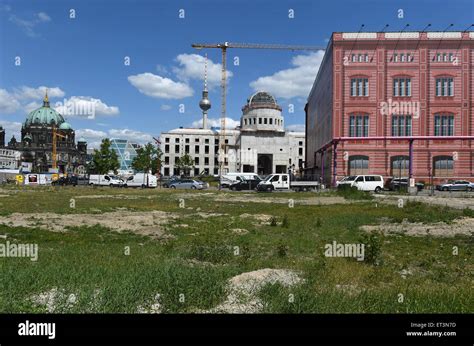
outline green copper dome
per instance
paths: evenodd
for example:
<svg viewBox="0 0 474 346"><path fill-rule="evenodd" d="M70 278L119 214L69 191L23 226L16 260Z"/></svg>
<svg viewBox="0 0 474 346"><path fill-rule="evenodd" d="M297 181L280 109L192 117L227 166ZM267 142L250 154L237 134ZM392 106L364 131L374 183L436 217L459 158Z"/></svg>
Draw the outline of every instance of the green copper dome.
<svg viewBox="0 0 474 346"><path fill-rule="evenodd" d="M59 127L60 130L72 130L72 128L70 124L66 122L63 122Z"/></svg>
<svg viewBox="0 0 474 346"><path fill-rule="evenodd" d="M33 125L53 125L60 126L65 121L61 114L60 114L49 106L49 102L47 93L43 101L43 106L37 109L30 112L24 124L25 127Z"/></svg>

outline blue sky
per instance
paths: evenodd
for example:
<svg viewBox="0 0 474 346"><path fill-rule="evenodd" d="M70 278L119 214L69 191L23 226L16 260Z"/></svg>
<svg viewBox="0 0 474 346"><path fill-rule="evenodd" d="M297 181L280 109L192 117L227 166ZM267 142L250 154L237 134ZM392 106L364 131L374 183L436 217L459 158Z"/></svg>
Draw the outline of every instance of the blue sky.
<svg viewBox="0 0 474 346"><path fill-rule="evenodd" d="M411 30L421 30L430 22L433 30L443 30L453 22L452 30L463 30L474 21L474 4L473 0L414 1L373 0L345 1L267 1L259 0L219 1L83 0L79 1L57 0L1 0L0 5L0 123L7 131L7 139L17 132L29 111L41 105L44 88L48 88L52 105L63 101L95 105L95 117L76 115L66 116L79 136L84 136L94 146L104 137L120 137L145 142L165 131L181 126L197 126L202 114L198 106L202 91L203 55L208 54L211 109L208 117L218 120L220 113L220 50L197 51L190 46L195 42L224 42L273 43L326 46L332 31L357 31L362 23L367 31L377 31L389 24L389 31L398 31L408 22ZM303 107L324 52L302 52L234 49L228 51L228 69L230 73L227 102L227 115L238 122L244 102L254 91L264 89L273 93L283 108L286 124L291 129L300 129L304 121ZM15 66L16 57L21 58L21 65ZM294 106L294 113L288 113L290 103ZM294 10L294 18L289 18L289 9ZM403 10L404 18L398 18L399 9ZM233 65L236 55L239 59L239 66ZM130 65L125 64L125 57L130 57ZM184 113L179 113L180 105L184 105ZM70 18L72 8L76 18ZM185 18L179 17L182 8Z"/></svg>

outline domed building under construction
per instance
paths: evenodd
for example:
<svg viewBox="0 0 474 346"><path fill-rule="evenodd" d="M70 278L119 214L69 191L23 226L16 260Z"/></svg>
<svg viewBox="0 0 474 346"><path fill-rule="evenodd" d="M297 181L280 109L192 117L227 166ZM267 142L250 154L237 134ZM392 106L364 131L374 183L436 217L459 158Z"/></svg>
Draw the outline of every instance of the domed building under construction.
<svg viewBox="0 0 474 346"><path fill-rule="evenodd" d="M179 175L179 170L176 166L177 159L185 154L189 155L193 158L194 168L190 174L196 176L201 174L212 175L218 175L221 167L223 175L230 172L255 173L263 176L273 173L301 173L304 167L304 161L305 136L304 132L293 132L285 130L281 107L270 93L263 91L256 92L247 99L247 103L242 108L242 115L240 119L240 125L232 129L226 129L224 134L221 128L208 127L207 111L211 108L206 87L199 105L203 112L202 128L178 128L161 134L161 147L163 154L162 174L166 176ZM225 159L219 157L224 144L225 146ZM225 144L219 142L225 139Z"/></svg>
<svg viewBox="0 0 474 346"><path fill-rule="evenodd" d="M87 149L87 142L80 138L76 146L74 130L61 114L51 107L46 93L43 102L43 106L30 112L22 125L21 132L21 140L17 140L14 135L5 147L5 133L0 127L0 148L4 149L3 152L8 153L9 150L13 152L20 152L18 165L37 173L50 171L55 168L62 173L71 173L82 174L85 172L85 168ZM54 160L54 151L56 159Z"/></svg>

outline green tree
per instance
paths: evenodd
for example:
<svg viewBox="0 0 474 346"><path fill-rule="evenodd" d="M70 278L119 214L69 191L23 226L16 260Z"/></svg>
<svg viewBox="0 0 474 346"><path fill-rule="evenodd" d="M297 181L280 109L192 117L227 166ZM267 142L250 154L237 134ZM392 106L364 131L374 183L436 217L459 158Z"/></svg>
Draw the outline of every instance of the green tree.
<svg viewBox="0 0 474 346"><path fill-rule="evenodd" d="M162 154L161 150L153 145L152 143L147 143L144 147L137 149L137 155L132 161L132 166L134 170L147 173L151 170L152 174L156 174L157 170L158 170L158 166L161 166L162 158L161 159Z"/></svg>
<svg viewBox="0 0 474 346"><path fill-rule="evenodd" d="M175 165L178 169L180 173L183 172L185 176L189 176L190 174L190 170L195 167L194 166L194 161L190 155L186 154L177 159L177 161Z"/></svg>
<svg viewBox="0 0 474 346"><path fill-rule="evenodd" d="M116 174L120 166L117 154L111 147L111 141L107 138L103 139L99 150L94 150L92 161L92 165L91 169L98 174L106 174L110 171L114 171Z"/></svg>

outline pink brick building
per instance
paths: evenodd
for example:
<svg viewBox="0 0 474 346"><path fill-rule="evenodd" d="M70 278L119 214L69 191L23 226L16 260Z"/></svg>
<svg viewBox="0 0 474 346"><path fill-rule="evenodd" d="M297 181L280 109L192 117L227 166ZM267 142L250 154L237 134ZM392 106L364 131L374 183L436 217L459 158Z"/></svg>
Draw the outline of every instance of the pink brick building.
<svg viewBox="0 0 474 346"><path fill-rule="evenodd" d="M326 183L333 182L343 176L362 173L379 174L388 177L413 177L417 181L438 183L450 179L474 180L474 108L473 101L474 79L474 32L393 32L333 33L324 58L306 104L306 155L305 168L307 174L323 175Z"/></svg>

